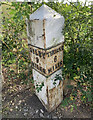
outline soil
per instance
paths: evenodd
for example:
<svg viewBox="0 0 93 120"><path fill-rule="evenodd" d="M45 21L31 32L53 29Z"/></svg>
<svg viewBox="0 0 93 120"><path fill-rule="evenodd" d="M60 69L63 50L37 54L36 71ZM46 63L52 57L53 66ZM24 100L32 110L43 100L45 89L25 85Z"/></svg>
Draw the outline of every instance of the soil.
<svg viewBox="0 0 93 120"><path fill-rule="evenodd" d="M2 103L3 109L2 108L3 113L2 116L4 119L7 118L39 118L47 118L58 120L56 119L63 118L90 118L91 120L91 112L89 108L89 106L84 106L86 105L80 104L78 106L76 110L75 107L71 113L71 108L69 106L65 107L65 108L61 106L61 104L53 111L50 113L46 110L36 95L35 96L33 85L31 83L27 85L23 84L19 84L21 83L17 81L15 83L13 80L9 81L7 79L7 74L6 76L7 71L5 70L3 70L3 76L4 76L2 92Z"/></svg>

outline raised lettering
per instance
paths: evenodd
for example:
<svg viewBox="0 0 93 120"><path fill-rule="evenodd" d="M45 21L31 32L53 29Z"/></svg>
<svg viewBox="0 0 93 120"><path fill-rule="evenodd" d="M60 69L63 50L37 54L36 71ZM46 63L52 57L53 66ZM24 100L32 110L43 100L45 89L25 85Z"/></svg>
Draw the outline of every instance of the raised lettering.
<svg viewBox="0 0 93 120"><path fill-rule="evenodd" d="M32 48L30 48L30 52L32 53Z"/></svg>
<svg viewBox="0 0 93 120"><path fill-rule="evenodd" d="M58 67L60 67L60 63L58 63Z"/></svg>
<svg viewBox="0 0 93 120"><path fill-rule="evenodd" d="M49 51L47 54L49 58Z"/></svg>
<svg viewBox="0 0 93 120"><path fill-rule="evenodd" d="M48 70L48 74L52 72L52 69L50 67Z"/></svg>
<svg viewBox="0 0 93 120"><path fill-rule="evenodd" d="M57 60L57 56L54 57L54 62L58 61Z"/></svg>
<svg viewBox="0 0 93 120"><path fill-rule="evenodd" d="M39 59L40 58L36 57L36 63L39 63Z"/></svg>
<svg viewBox="0 0 93 120"><path fill-rule="evenodd" d="M39 55L39 57L43 56L41 55L41 51L38 51Z"/></svg>
<svg viewBox="0 0 93 120"><path fill-rule="evenodd" d="M43 73L47 74L46 73L46 71L43 67Z"/></svg>
<svg viewBox="0 0 93 120"><path fill-rule="evenodd" d="M35 54L35 50L33 48L32 51L33 49L33 54Z"/></svg>
<svg viewBox="0 0 93 120"><path fill-rule="evenodd" d="M59 68L58 67L56 63L55 65L55 69Z"/></svg>
<svg viewBox="0 0 93 120"><path fill-rule="evenodd" d="M54 66L52 67L53 69L54 72Z"/></svg>
<svg viewBox="0 0 93 120"><path fill-rule="evenodd" d="M51 51L51 57L54 53L54 50Z"/></svg>
<svg viewBox="0 0 93 120"><path fill-rule="evenodd" d="M42 53L43 57L44 60L45 58L45 53Z"/></svg>
<svg viewBox="0 0 93 120"><path fill-rule="evenodd" d="M35 50L35 54L38 55L37 50L36 48Z"/></svg>
<svg viewBox="0 0 93 120"><path fill-rule="evenodd" d="M40 71L42 72L42 67L40 67Z"/></svg>
<svg viewBox="0 0 93 120"><path fill-rule="evenodd" d="M64 50L64 46L62 46L62 50Z"/></svg>

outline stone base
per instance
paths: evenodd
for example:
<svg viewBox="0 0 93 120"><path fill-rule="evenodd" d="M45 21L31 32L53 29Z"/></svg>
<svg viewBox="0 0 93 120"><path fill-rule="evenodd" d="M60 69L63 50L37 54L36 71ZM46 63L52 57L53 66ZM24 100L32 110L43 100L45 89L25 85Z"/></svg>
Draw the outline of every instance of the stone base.
<svg viewBox="0 0 93 120"><path fill-rule="evenodd" d="M42 91L37 92L37 89L36 91L36 95L37 95L39 99L47 110L49 112L53 111L57 106L58 108L58 106L61 102L63 99L63 82L58 80L57 79L55 86L54 83L53 85L54 81L56 75L60 75L62 78L62 71L61 69L57 71L50 76L48 78L44 76L35 70L33 68L33 75L35 88L37 87L36 84L41 85L42 81L44 84L43 88L42 86Z"/></svg>

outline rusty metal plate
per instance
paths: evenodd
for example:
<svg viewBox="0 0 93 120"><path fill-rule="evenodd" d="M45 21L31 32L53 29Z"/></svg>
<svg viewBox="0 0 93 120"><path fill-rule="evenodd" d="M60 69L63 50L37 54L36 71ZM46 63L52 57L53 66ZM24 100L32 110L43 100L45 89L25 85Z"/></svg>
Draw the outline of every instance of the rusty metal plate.
<svg viewBox="0 0 93 120"><path fill-rule="evenodd" d="M38 48L38 47L31 45L29 45L30 51L31 60L32 66L33 68L45 76L48 76L52 74L59 69L60 69L61 66L62 68L63 62L63 44L64 43L60 44L54 47L47 49Z"/></svg>

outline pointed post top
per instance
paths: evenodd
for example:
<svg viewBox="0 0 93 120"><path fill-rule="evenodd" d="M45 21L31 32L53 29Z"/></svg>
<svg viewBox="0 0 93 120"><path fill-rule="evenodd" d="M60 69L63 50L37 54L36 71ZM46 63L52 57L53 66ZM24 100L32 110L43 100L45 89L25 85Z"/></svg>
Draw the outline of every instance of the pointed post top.
<svg viewBox="0 0 93 120"><path fill-rule="evenodd" d="M44 4L39 8L35 11L35 12L30 15L30 20L35 20L36 19L40 20L47 19L55 19L64 17L62 16L51 8Z"/></svg>

